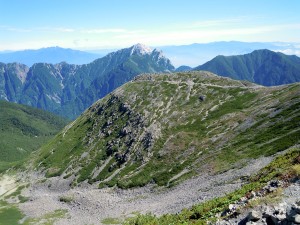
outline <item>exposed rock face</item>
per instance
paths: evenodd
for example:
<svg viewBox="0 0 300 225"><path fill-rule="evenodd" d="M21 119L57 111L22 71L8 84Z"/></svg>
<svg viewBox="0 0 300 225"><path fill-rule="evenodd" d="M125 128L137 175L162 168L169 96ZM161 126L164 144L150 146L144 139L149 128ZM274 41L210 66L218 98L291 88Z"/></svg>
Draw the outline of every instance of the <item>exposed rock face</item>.
<svg viewBox="0 0 300 225"><path fill-rule="evenodd" d="M271 225L285 225L300 224L300 199L298 199L296 195L290 192L287 196L290 198L284 199L288 197L283 196L283 201L279 203L275 203L263 204L254 206L254 209L250 210L246 217L242 217L239 215L248 209L242 208L253 201L259 201L263 197L272 192L278 191L278 188L285 189L289 185L296 188L299 192L299 183L292 183L292 184L281 182L275 180L269 182L266 186L259 190L250 194L243 198L235 204L231 204L228 206L228 210L222 213L222 216L227 216L227 220L222 220L217 222L218 225L225 224L232 224L247 225L251 224L258 225L262 224Z"/></svg>
<svg viewBox="0 0 300 225"><path fill-rule="evenodd" d="M136 156L140 156L142 160L145 154L141 153L145 150L150 151L151 146L152 138L154 131L150 129L146 129L146 126L144 122L144 118L139 114L134 113L130 108L131 107L127 104L122 103L117 95L112 95L112 96L104 107L102 104L92 110L97 110L97 117L93 117L94 123L90 136L94 138L93 134L99 133L99 137L114 137L106 143L106 152L107 156L112 156L116 159L116 163L111 166L110 170L112 170L117 166L119 167L123 164L128 161L133 150L135 152ZM97 140L95 139L89 139L89 145L93 145ZM107 109L111 107L116 110L111 111L111 113L107 115ZM106 121L99 129L98 125L102 123L102 121ZM121 125L120 121L124 122ZM143 130L148 130L146 132Z"/></svg>
<svg viewBox="0 0 300 225"><path fill-rule="evenodd" d="M18 102L19 100L22 96L22 92L24 84L26 80L29 69L26 65L24 65L17 63L12 63L6 64L0 63L0 99L13 102Z"/></svg>

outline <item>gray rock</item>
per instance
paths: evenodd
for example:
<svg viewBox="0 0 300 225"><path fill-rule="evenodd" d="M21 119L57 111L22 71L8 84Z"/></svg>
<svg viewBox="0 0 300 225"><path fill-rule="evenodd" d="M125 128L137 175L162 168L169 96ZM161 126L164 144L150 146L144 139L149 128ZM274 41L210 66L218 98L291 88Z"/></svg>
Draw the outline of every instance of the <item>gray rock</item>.
<svg viewBox="0 0 300 225"><path fill-rule="evenodd" d="M248 221L254 221L255 222L261 219L262 218L262 214L261 213L254 210L249 213L247 219L248 217Z"/></svg>
<svg viewBox="0 0 300 225"><path fill-rule="evenodd" d="M232 204L229 204L229 207L228 207L230 211L232 211L236 210L236 205Z"/></svg>
<svg viewBox="0 0 300 225"><path fill-rule="evenodd" d="M280 214L276 215L276 218L280 221L282 221L286 219L286 215L284 214Z"/></svg>
<svg viewBox="0 0 300 225"><path fill-rule="evenodd" d="M251 198L257 197L256 196L256 192L252 191L251 194Z"/></svg>
<svg viewBox="0 0 300 225"><path fill-rule="evenodd" d="M248 199L246 197L242 197L240 200L240 202L244 203L248 203Z"/></svg>
<svg viewBox="0 0 300 225"><path fill-rule="evenodd" d="M257 225L257 223L252 221L249 221L245 224L248 225Z"/></svg>
<svg viewBox="0 0 300 225"><path fill-rule="evenodd" d="M268 224L264 221L259 221L255 222L253 221L249 221L245 224L248 225L266 225Z"/></svg>
<svg viewBox="0 0 300 225"><path fill-rule="evenodd" d="M269 193L273 192L278 188L276 187L268 187L267 190Z"/></svg>
<svg viewBox="0 0 300 225"><path fill-rule="evenodd" d="M200 101L204 101L206 97L204 96L200 96L199 99Z"/></svg>
<svg viewBox="0 0 300 225"><path fill-rule="evenodd" d="M281 204L282 205L275 206L274 209L274 213L277 214L285 214L286 212L286 204L285 206Z"/></svg>
<svg viewBox="0 0 300 225"><path fill-rule="evenodd" d="M297 214L292 217L293 218L293 222L297 223L295 224L300 224L300 214Z"/></svg>
<svg viewBox="0 0 300 225"><path fill-rule="evenodd" d="M216 224L217 225L229 225L233 224L228 221L222 220L221 221L217 221Z"/></svg>

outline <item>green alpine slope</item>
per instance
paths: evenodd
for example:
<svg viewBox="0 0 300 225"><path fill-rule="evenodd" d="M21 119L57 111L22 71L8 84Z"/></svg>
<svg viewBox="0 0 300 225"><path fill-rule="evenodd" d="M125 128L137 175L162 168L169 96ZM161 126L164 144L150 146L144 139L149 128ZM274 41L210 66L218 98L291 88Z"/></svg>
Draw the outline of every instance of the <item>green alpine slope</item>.
<svg viewBox="0 0 300 225"><path fill-rule="evenodd" d="M180 73L161 75L141 75L133 81L124 85L97 102L47 144L43 146L35 156L35 166L39 169L45 171L48 177L59 176L73 180L73 185L85 181L99 184L100 187L117 185L123 188L145 185L149 183L155 183L159 185L172 185L185 179L201 173L212 173L221 172L234 167L239 167L247 164L248 159L271 155L288 148L298 143L300 139L300 85L296 83L291 85L269 88L255 85L247 82L238 81L201 71L195 72Z"/></svg>

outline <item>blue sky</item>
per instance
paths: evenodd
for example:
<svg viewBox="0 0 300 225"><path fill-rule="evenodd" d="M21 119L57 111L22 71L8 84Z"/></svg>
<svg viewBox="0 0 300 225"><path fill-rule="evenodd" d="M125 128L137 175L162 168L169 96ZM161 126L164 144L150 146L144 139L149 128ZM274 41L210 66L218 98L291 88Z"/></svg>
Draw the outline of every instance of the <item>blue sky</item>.
<svg viewBox="0 0 300 225"><path fill-rule="evenodd" d="M300 42L300 0L213 0L209 1L195 0L0 0L1 11L0 16L0 50L36 49L41 47L58 46L84 50L127 47L139 42L152 46L175 45L235 40L239 41L280 42Z"/></svg>

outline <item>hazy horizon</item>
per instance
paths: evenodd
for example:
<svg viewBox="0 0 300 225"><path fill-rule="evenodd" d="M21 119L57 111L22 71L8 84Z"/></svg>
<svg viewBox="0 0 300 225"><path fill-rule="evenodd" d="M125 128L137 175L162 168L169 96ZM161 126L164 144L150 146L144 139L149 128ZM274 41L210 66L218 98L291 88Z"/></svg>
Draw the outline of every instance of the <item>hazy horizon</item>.
<svg viewBox="0 0 300 225"><path fill-rule="evenodd" d="M131 46L137 43L141 43L151 46L185 45L195 43L207 43L219 41L266 42L300 42L300 16L298 12L300 1L292 0L288 2L267 0L263 1L255 0L251 1L223 0L208 1L190 0L183 1L173 0L160 1L156 0L147 2L135 0L128 1L116 0L106 1L88 0L84 1L78 0L46 0L42 1L30 0L25 1L19 0L1 1L2 11L0 18L0 51L11 50L37 49L54 46L83 50L116 49Z"/></svg>
<svg viewBox="0 0 300 225"><path fill-rule="evenodd" d="M287 55L295 55L300 56L300 43L276 42L251 42L229 41L218 41L220 42L198 43L193 43L189 45L177 45L155 46L147 46L153 49L157 48L157 49L162 50L164 55L171 60L172 64L176 67L183 65L194 67L198 66L212 59L218 55L230 56L231 55L241 55L249 53L255 50L266 49L277 52L281 52ZM75 62L73 61L69 63L82 64L88 63L98 58L101 58L110 53L120 50L122 48L110 49L86 50L71 48L65 48L58 46L52 46L43 48L12 51L0 51L0 61L5 63L20 62L30 67L33 63L42 62L37 60L42 57L44 62L53 63L58 63L62 61L68 62L72 56L68 54L73 54L80 56L77 54L88 54L92 53L92 55L85 55L85 59L83 58ZM81 53L77 52L70 53L75 50L76 51L81 51ZM132 46L127 46L124 48L128 48ZM57 61L58 57L61 59ZM52 50L57 48L57 50Z"/></svg>

